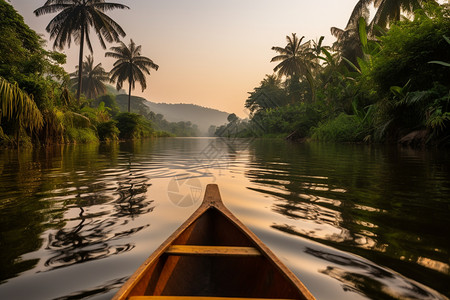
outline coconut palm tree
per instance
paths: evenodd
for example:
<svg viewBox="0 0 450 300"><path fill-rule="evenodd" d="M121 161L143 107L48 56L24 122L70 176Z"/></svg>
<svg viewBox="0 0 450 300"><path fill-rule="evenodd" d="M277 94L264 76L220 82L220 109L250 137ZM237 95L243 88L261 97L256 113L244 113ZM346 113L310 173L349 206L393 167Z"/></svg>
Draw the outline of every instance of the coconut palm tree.
<svg viewBox="0 0 450 300"><path fill-rule="evenodd" d="M110 43L119 41L120 36L125 36L124 30L112 19L105 13L110 10L117 9L128 9L129 7L121 4L106 2L103 0L47 0L43 6L33 11L37 17L46 14L60 12L50 21L45 30L50 33L50 38L55 40L53 46L55 48L63 49L66 44L69 48L73 37L76 44L80 44L79 59L78 85L77 98L79 104L82 86L81 82L83 63L82 64L83 55L83 51L85 40L90 51L93 52L89 34L92 27L95 31L100 41L101 46L106 49L105 40Z"/></svg>
<svg viewBox="0 0 450 300"><path fill-rule="evenodd" d="M83 63L83 67L81 68L83 73L81 77L81 92L89 99L94 99L101 95L105 94L107 90L104 82L109 82L109 75L103 68L101 63L94 66L93 56L88 55ZM79 75L77 70L76 72L70 74L72 78L71 79L71 84L78 90L78 79Z"/></svg>
<svg viewBox="0 0 450 300"><path fill-rule="evenodd" d="M360 42L358 24L360 19L363 18L368 21L370 20L369 6L373 4L376 10L373 18L368 27L369 29L369 37L373 38L375 34L374 29L376 24L380 28L386 28L391 22L400 20L401 13L410 13L417 9L422 8L424 3L430 1L424 0L359 0L353 10L345 29L342 29L334 27L331 28L331 34L337 38L337 42L333 45L334 49L339 51L342 57L345 57L353 63L356 64L356 58L363 55ZM436 2L431 0L431 2Z"/></svg>
<svg viewBox="0 0 450 300"><path fill-rule="evenodd" d="M362 17L364 20L369 21L370 17L369 5L373 3L376 0L359 0L355 6L353 10L346 26L344 29L342 29L335 27L330 27L331 34L336 37L336 41L333 45L333 50L340 52L340 57L344 57L354 64L357 65L357 57L362 57L363 55L359 33L359 22Z"/></svg>
<svg viewBox="0 0 450 300"><path fill-rule="evenodd" d="M416 9L421 9L425 3L431 3L433 2L437 4L437 2L433 0L374 0L374 5L377 11L374 17L371 25L376 24L384 28L388 26L390 22L395 21L399 21L402 13L413 13Z"/></svg>
<svg viewBox="0 0 450 300"><path fill-rule="evenodd" d="M371 30L373 33L374 26L377 25L385 29L392 21L396 21L400 20L401 14L404 13L411 13L418 9L422 8L425 3L438 3L434 0L359 0L356 5L353 11L349 20L349 24L352 24L356 25L361 17L364 17L368 21L368 8L372 3L376 10L375 14L370 25Z"/></svg>
<svg viewBox="0 0 450 300"><path fill-rule="evenodd" d="M129 85L128 102L128 112L130 112L131 100L131 90L135 88L135 83L139 81L143 92L147 87L146 80L144 72L150 76L150 69L158 70L159 66L157 65L149 58L141 56L141 45L137 46L132 39L127 47L122 41L119 46L110 48L111 52L104 53L106 57L111 57L116 59L113 68L110 72L111 76L111 82L117 81L116 86L117 90L121 89L123 85L123 82L127 80Z"/></svg>
<svg viewBox="0 0 450 300"><path fill-rule="evenodd" d="M336 37L336 41L333 45L332 49L338 52L340 57L344 57L356 65L358 57L362 57L363 55L359 33L358 24L353 24L353 22L349 22L349 23L345 29L341 29L336 27L331 27L330 31L333 36Z"/></svg>
<svg viewBox="0 0 450 300"><path fill-rule="evenodd" d="M312 70L314 66L315 56L311 47L311 42L309 41L302 44L303 36L299 40L295 33L292 33L292 37L286 35L287 44L284 48L275 46L271 48L280 54L271 59L271 62L281 62L274 68L274 72L277 72L279 76L286 76L291 79L302 78L302 77L306 78L311 88L314 100L314 82L312 74Z"/></svg>
<svg viewBox="0 0 450 300"><path fill-rule="evenodd" d="M274 74L272 75L266 75L265 78L261 81L259 86L255 88L252 92L249 92L249 96L245 103L245 107L249 109L250 115L254 115L261 111L263 111L286 105L288 101L286 90L282 87L282 83L280 77Z"/></svg>

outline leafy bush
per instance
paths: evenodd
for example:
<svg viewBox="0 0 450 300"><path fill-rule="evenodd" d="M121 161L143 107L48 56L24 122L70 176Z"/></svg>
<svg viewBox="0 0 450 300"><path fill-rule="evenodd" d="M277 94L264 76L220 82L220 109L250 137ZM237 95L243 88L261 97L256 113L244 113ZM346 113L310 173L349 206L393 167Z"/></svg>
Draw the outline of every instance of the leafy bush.
<svg viewBox="0 0 450 300"><path fill-rule="evenodd" d="M389 99L379 102L375 126L375 138L380 141L391 140L395 141L413 131L422 130L427 130L429 136L436 140L441 140L446 138L450 133L448 126L450 122L450 95L449 88L436 83L433 88L423 91L407 92L407 86L402 88L394 86L390 89L396 94Z"/></svg>
<svg viewBox="0 0 450 300"><path fill-rule="evenodd" d="M119 138L122 139L136 139L140 138L149 137L153 135L153 129L150 122L145 119L140 115L133 113L124 112L117 115L116 118L117 122L117 127L120 131Z"/></svg>
<svg viewBox="0 0 450 300"><path fill-rule="evenodd" d="M275 109L269 109L261 113L254 118L253 122L259 122L266 134L275 133L284 133L288 134L297 131L298 135L303 137L309 135L309 129L317 124L320 119L320 114L318 105L314 104L309 104L302 103L295 105L290 105L279 107Z"/></svg>
<svg viewBox="0 0 450 300"><path fill-rule="evenodd" d="M75 143L87 143L98 142L98 139L94 130L90 128L80 128L68 127L65 132L66 142Z"/></svg>
<svg viewBox="0 0 450 300"><path fill-rule="evenodd" d="M381 51L374 58L374 66L371 76L377 85L381 95L389 95L391 86L403 86L410 81L410 87L409 91L414 91L430 89L437 82L441 84L449 86L448 73L440 65L427 63L435 60L450 61L450 52L447 44L443 36L450 36L450 14L449 7L443 6L430 6L424 11L417 11L414 20L406 20L392 26L385 36L380 37L381 43Z"/></svg>
<svg viewBox="0 0 450 300"><path fill-rule="evenodd" d="M156 131L155 130L154 135L157 137L174 137L175 135L171 133L164 131L158 131L160 130Z"/></svg>
<svg viewBox="0 0 450 300"><path fill-rule="evenodd" d="M109 121L100 123L97 126L97 132L100 140L103 141L109 141L118 140L120 132L116 125L118 121L112 120Z"/></svg>
<svg viewBox="0 0 450 300"><path fill-rule="evenodd" d="M116 98L114 95L109 94L101 96L93 101L92 104L94 107L98 107L101 106L102 101L104 103L104 107L109 108L109 111L110 113L113 117L120 113L120 110L116 100Z"/></svg>
<svg viewBox="0 0 450 300"><path fill-rule="evenodd" d="M342 112L339 116L324 123L319 125L317 128L312 128L312 139L323 141L344 142L358 142L363 140L362 131L360 127L360 123L357 117L353 115L348 115Z"/></svg>

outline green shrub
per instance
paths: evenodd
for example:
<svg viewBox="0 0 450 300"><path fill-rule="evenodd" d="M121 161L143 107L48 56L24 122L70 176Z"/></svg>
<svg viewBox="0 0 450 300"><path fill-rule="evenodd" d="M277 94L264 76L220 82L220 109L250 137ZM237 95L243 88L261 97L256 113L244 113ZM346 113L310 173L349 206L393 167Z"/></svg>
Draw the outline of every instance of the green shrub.
<svg viewBox="0 0 450 300"><path fill-rule="evenodd" d="M112 120L109 121L100 123L97 126L97 132L100 140L103 141L109 141L118 140L120 132L116 125L118 121Z"/></svg>
<svg viewBox="0 0 450 300"><path fill-rule="evenodd" d="M339 116L334 119L329 120L324 123L320 124L317 128L312 128L312 139L323 141L346 142L357 142L362 141L363 138L360 123L357 118L353 115L348 115L342 112Z"/></svg>
<svg viewBox="0 0 450 300"><path fill-rule="evenodd" d="M444 85L449 87L448 70L444 70L441 65L427 63L434 60L450 61L450 53L448 46L443 36L450 36L450 6L439 6L429 5L425 11L416 11L414 20L407 19L392 26L385 36L380 37L381 43L381 51L374 59L374 67L371 72L370 76L378 86L378 90L381 95L390 95L390 86L403 86L408 82L410 82L409 92L431 89L437 83Z"/></svg>
<svg viewBox="0 0 450 300"><path fill-rule="evenodd" d="M93 107L97 107L100 106L101 102L103 102L105 107L109 108L109 111L111 115L113 117L120 113L120 110L118 105L116 101L116 97L114 95L108 94L106 95L100 96L99 98L95 99L92 103Z"/></svg>
<svg viewBox="0 0 450 300"><path fill-rule="evenodd" d="M98 139L94 130L90 128L80 128L68 127L70 128L66 128L65 134L65 138L66 142L73 143L87 143L98 142Z"/></svg>
<svg viewBox="0 0 450 300"><path fill-rule="evenodd" d="M153 129L150 122L144 118L140 115L133 113L124 112L117 115L116 118L117 122L117 127L120 131L119 136L120 139L136 139L153 136Z"/></svg>
<svg viewBox="0 0 450 300"><path fill-rule="evenodd" d="M309 129L317 124L320 119L319 109L316 104L309 104L301 103L296 105L289 105L267 110L254 117L252 121L258 123L263 128L265 135L273 133L283 133L288 134L297 131L299 135L304 137L309 134Z"/></svg>
<svg viewBox="0 0 450 300"><path fill-rule="evenodd" d="M175 137L175 135L169 132L165 131L158 131L160 130L156 131L155 130L154 135L157 137Z"/></svg>

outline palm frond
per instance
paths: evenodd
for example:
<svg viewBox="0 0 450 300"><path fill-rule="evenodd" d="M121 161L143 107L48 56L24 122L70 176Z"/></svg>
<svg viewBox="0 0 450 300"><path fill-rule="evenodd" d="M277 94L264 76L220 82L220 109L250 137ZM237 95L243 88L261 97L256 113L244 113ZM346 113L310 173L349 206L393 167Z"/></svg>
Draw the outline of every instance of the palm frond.
<svg viewBox="0 0 450 300"><path fill-rule="evenodd" d="M377 0L359 0L355 6L351 14L348 22L345 29L349 29L353 27L356 27L360 18L362 17L366 19L370 18L369 17L369 5L373 3L373 2Z"/></svg>
<svg viewBox="0 0 450 300"><path fill-rule="evenodd" d="M4 117L8 120L14 119L19 125L29 129L31 131L42 128L43 124L43 117L36 104L28 94L20 89L16 84L11 84L2 77L0 77L0 117Z"/></svg>
<svg viewBox="0 0 450 300"><path fill-rule="evenodd" d="M290 57L287 55L280 55L273 57L270 62L274 62L281 61L288 59Z"/></svg>
<svg viewBox="0 0 450 300"><path fill-rule="evenodd" d="M289 54L289 52L286 48L278 47L275 46L271 48L273 50L281 54L287 54L285 55Z"/></svg>
<svg viewBox="0 0 450 300"><path fill-rule="evenodd" d="M140 68L136 66L134 66L134 76L133 76L135 80L133 81L138 82L139 82L141 86L142 90L142 92L147 88L146 79L144 73L142 72L142 68ZM150 73L147 69L148 74Z"/></svg>
<svg viewBox="0 0 450 300"><path fill-rule="evenodd" d="M105 11L117 9L131 9L127 6L122 4L116 3L111 3L99 2L101 3L96 3L92 5L98 10Z"/></svg>
<svg viewBox="0 0 450 300"><path fill-rule="evenodd" d="M45 5L33 11L36 16L39 16L50 13L54 13L65 9L71 6L69 5L71 4L54 4L46 5L45 3Z"/></svg>
<svg viewBox="0 0 450 300"><path fill-rule="evenodd" d="M339 40L340 39L341 39L345 31L342 29L335 27L331 27L330 30L331 34Z"/></svg>

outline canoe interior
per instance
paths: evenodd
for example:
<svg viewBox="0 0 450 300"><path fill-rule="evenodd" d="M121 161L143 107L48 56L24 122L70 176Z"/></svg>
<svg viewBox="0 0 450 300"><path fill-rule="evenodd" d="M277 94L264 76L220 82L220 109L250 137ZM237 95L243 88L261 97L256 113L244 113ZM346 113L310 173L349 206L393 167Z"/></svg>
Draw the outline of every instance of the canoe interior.
<svg viewBox="0 0 450 300"><path fill-rule="evenodd" d="M304 297L277 266L264 255L257 256L190 256L169 255L164 253L148 268L145 274L128 296L152 295L157 296L193 296L226 297L266 298L303 299ZM254 242L245 235L239 227L220 211L214 207L210 207L173 241L172 245L228 246L239 246L260 248Z"/></svg>

